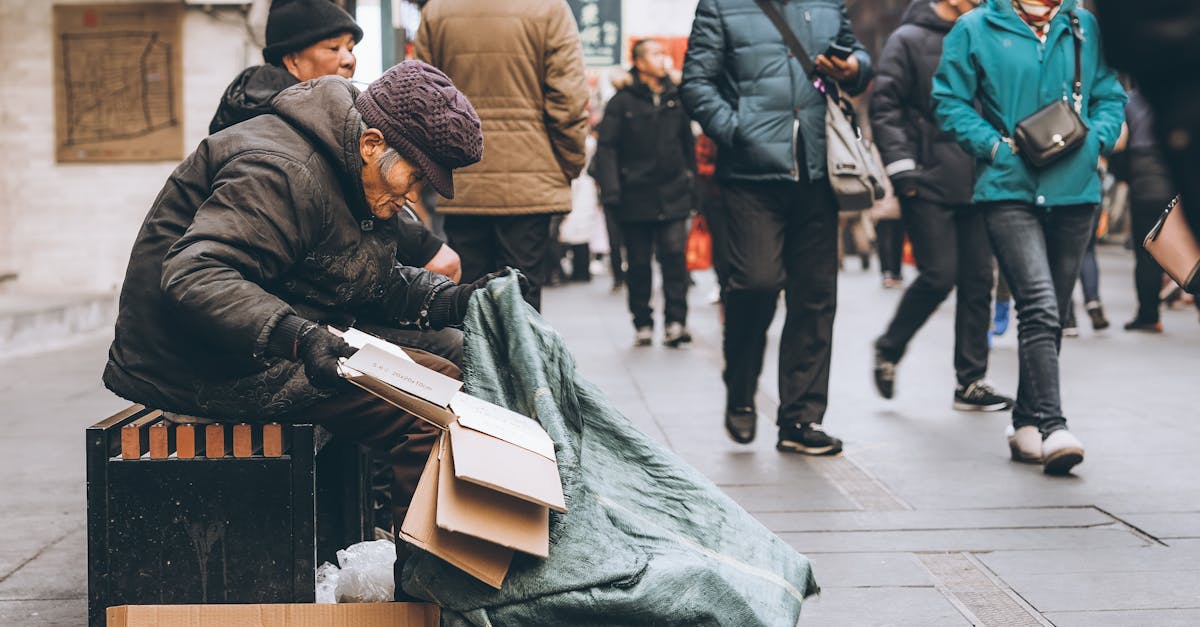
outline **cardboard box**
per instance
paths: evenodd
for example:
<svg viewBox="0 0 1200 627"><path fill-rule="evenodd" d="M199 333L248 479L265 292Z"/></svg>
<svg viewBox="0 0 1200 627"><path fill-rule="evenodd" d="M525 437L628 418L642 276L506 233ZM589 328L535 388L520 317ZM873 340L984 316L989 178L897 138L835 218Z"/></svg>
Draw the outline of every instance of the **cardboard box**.
<svg viewBox="0 0 1200 627"><path fill-rule="evenodd" d="M549 510L567 511L552 440L535 420L461 392L462 383L416 364L398 347L351 328L343 337L359 351L341 363L341 374L354 384L444 430L430 456L400 531L400 538L441 558L493 587L500 588L515 550L546 558L549 550Z"/></svg>
<svg viewBox="0 0 1200 627"><path fill-rule="evenodd" d="M257 604L229 605L144 605L111 607L107 609L107 627L437 627L440 623L440 610L436 605L423 603L364 603L360 604Z"/></svg>

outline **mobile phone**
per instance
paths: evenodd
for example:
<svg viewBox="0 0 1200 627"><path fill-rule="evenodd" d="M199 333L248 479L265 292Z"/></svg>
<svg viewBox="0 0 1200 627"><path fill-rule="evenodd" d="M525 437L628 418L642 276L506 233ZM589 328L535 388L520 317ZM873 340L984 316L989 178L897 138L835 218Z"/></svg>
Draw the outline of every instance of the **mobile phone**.
<svg viewBox="0 0 1200 627"><path fill-rule="evenodd" d="M831 44L824 54L827 58L837 58L843 60L845 60L853 54L853 49L849 47L841 45L835 42L836 43Z"/></svg>

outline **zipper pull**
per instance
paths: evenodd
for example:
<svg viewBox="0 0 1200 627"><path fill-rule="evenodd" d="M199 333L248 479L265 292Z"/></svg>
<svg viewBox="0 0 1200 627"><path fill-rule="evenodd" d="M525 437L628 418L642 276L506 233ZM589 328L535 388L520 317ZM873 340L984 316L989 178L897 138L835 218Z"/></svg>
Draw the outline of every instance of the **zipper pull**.
<svg viewBox="0 0 1200 627"><path fill-rule="evenodd" d="M811 13L810 11L806 9L804 13L804 17L806 22L810 23L812 22L812 18Z"/></svg>

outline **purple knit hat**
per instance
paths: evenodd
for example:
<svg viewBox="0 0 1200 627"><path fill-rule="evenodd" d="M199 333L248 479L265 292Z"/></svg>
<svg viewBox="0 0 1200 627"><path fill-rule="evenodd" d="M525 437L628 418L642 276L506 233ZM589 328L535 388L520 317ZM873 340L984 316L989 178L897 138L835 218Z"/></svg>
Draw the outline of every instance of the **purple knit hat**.
<svg viewBox="0 0 1200 627"><path fill-rule="evenodd" d="M358 97L355 105L368 127L378 129L391 147L424 172L427 181L442 196L451 199L454 195L452 169L466 166L477 162L482 158L483 142L480 119L471 104L443 72L421 61L408 60L395 65L367 87Z"/></svg>

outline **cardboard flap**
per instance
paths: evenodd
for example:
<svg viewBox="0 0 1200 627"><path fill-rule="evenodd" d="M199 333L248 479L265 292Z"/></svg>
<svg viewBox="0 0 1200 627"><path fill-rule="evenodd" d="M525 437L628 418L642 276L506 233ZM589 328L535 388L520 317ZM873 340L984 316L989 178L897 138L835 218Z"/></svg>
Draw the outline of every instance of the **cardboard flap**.
<svg viewBox="0 0 1200 627"><path fill-rule="evenodd" d="M468 535L543 558L548 557L549 543L549 511L545 506L519 499L485 487L455 478L453 446L444 449L439 465L439 476L437 490L437 525L444 530Z"/></svg>
<svg viewBox="0 0 1200 627"><path fill-rule="evenodd" d="M447 407L454 396L462 386L462 382L417 364L407 357L400 358L374 343L367 343L354 354L343 362L344 367L373 377L397 389L418 397L443 408Z"/></svg>
<svg viewBox="0 0 1200 627"><path fill-rule="evenodd" d="M551 460L555 460L554 443L539 423L531 418L460 391L451 399L451 408L459 417L460 424L471 429L482 432L539 454Z"/></svg>
<svg viewBox="0 0 1200 627"><path fill-rule="evenodd" d="M440 529L436 523L439 475L439 449L448 445L447 436L443 434L431 452L411 501L409 509L400 530L400 537L411 544L436 556L496 589L500 588L511 564L513 550L481 539Z"/></svg>
<svg viewBox="0 0 1200 627"><path fill-rule="evenodd" d="M383 339L367 333L355 328L349 328L344 332L332 327L327 327L330 331L341 336L346 343L353 348L360 349L368 345L375 345L391 355L406 361L415 362L402 348Z"/></svg>
<svg viewBox="0 0 1200 627"><path fill-rule="evenodd" d="M455 462L454 471L458 479L486 487L523 500L550 508L563 513L567 511L557 464L546 457L490 435L452 423L449 429Z"/></svg>
<svg viewBox="0 0 1200 627"><path fill-rule="evenodd" d="M353 384L378 397L398 408L409 412L443 429L456 420L457 416L450 410L398 389L371 376L352 369L343 364L339 368L339 374Z"/></svg>

